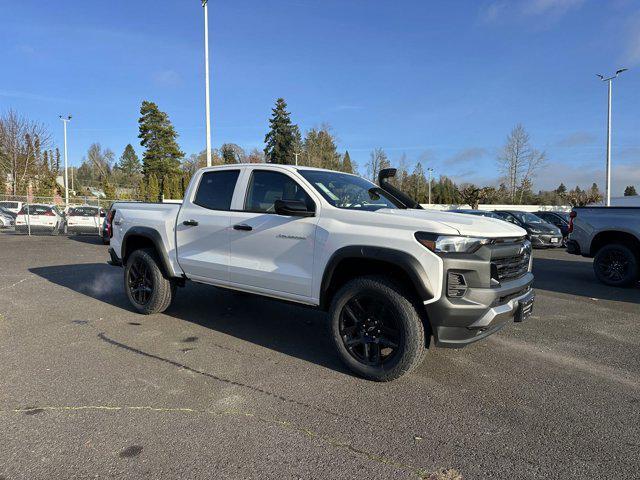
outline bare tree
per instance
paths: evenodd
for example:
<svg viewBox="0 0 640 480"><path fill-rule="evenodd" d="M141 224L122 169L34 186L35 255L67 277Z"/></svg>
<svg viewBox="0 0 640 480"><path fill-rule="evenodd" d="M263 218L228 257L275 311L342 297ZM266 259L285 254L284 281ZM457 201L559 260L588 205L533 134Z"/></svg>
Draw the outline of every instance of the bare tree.
<svg viewBox="0 0 640 480"><path fill-rule="evenodd" d="M525 190L525 186L531 183L538 169L543 166L546 160L546 153L537 150L531 146L529 135L521 124L517 124L509 135L498 159L501 173L505 176L509 195L511 202L515 203L518 199L521 203Z"/></svg>
<svg viewBox="0 0 640 480"><path fill-rule="evenodd" d="M388 168L390 165L388 158L386 154L382 148L375 148L371 153L369 162L367 162L366 166L369 177L373 182L377 182L377 178L380 171L385 168Z"/></svg>
<svg viewBox="0 0 640 480"><path fill-rule="evenodd" d="M97 174L97 179L101 182L105 181L111 174L113 164L115 155L109 148L102 149L101 145L98 143L93 143L89 148L87 155L87 160Z"/></svg>
<svg viewBox="0 0 640 480"><path fill-rule="evenodd" d="M13 110L10 110L0 118L0 174L2 174L2 182L6 181L10 182L12 195L17 195L19 191L28 186L29 182L37 173L40 152L51 146L51 136L43 124L26 119Z"/></svg>

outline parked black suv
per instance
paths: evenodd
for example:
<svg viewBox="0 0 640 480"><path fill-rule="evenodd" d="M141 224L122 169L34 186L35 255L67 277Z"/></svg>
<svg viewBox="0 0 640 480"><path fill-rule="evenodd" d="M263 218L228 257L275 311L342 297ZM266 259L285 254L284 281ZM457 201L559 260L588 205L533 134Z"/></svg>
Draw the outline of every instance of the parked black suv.
<svg viewBox="0 0 640 480"><path fill-rule="evenodd" d="M541 248L558 247L562 246L563 236L559 228L547 222L536 215L528 212L520 211L516 211L496 210L495 212L508 222L515 224L523 228L527 231L529 240L534 248Z"/></svg>
<svg viewBox="0 0 640 480"><path fill-rule="evenodd" d="M563 238L563 245L565 245L568 238L569 232L569 220L570 222L569 212L555 211L539 211L534 214L547 222L558 227L561 231Z"/></svg>

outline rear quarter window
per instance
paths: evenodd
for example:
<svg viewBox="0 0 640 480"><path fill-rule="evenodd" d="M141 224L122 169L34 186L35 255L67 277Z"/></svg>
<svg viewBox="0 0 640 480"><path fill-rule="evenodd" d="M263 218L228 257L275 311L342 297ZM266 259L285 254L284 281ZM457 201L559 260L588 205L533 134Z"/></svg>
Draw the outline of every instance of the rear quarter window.
<svg viewBox="0 0 640 480"><path fill-rule="evenodd" d="M230 210L231 203L240 170L221 170L219 171L212 171L203 173L193 203L202 207L213 210L219 210L226 211Z"/></svg>

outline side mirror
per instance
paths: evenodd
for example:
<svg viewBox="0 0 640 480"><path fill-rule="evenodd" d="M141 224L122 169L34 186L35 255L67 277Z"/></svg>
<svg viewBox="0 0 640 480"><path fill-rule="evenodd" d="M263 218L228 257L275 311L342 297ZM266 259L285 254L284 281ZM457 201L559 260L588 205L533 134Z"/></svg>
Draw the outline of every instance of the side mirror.
<svg viewBox="0 0 640 480"><path fill-rule="evenodd" d="M297 200L281 200L279 199L274 202L274 205L276 214L281 215L289 216L306 217L311 217L315 214L313 211L309 211L305 202Z"/></svg>

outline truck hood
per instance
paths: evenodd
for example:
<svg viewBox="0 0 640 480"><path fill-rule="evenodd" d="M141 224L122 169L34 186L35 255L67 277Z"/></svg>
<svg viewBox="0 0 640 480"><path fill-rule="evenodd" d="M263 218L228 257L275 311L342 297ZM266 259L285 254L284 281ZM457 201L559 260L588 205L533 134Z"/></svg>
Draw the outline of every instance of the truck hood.
<svg viewBox="0 0 640 480"><path fill-rule="evenodd" d="M427 209L423 210L411 209L382 209L375 211L377 213L399 217L411 218L416 220L416 227L419 227L420 220L427 220L431 222L438 222L458 231L459 235L492 238L525 236L528 233L524 229L505 221L487 217Z"/></svg>

